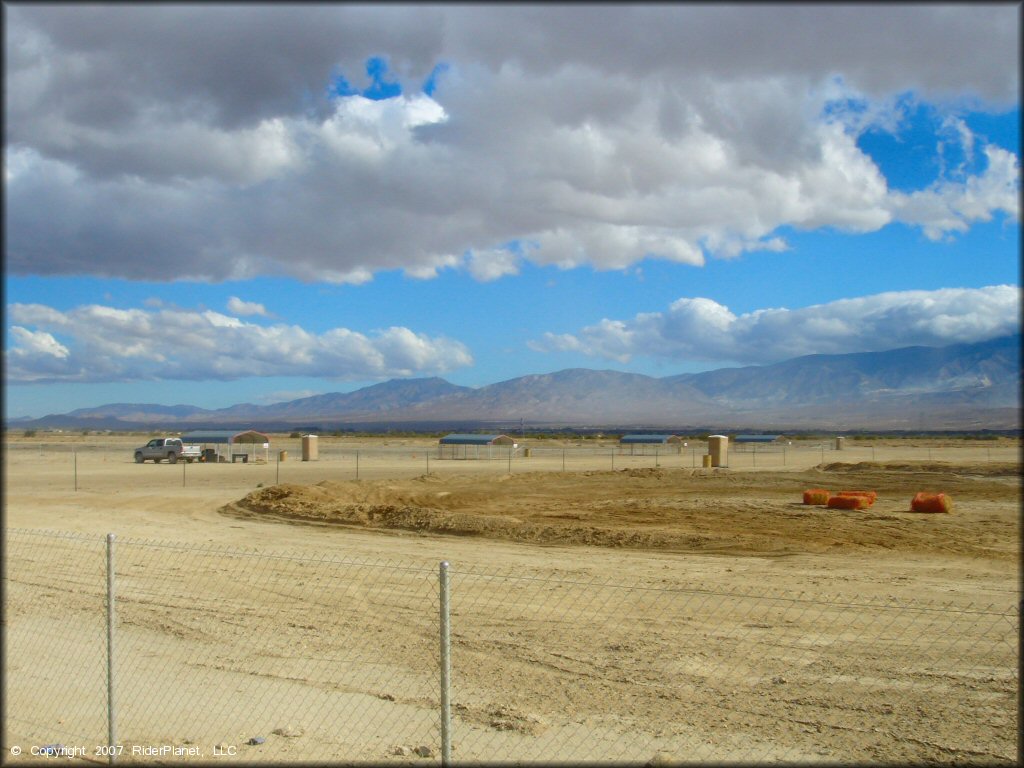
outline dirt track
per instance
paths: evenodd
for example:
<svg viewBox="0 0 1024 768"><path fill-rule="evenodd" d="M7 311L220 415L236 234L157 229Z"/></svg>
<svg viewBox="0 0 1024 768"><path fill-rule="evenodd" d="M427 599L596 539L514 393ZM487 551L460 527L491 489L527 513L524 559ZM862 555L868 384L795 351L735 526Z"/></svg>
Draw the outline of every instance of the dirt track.
<svg viewBox="0 0 1024 768"><path fill-rule="evenodd" d="M689 456L655 469L650 458L616 457L627 468L601 468L607 458L579 456L561 473L560 456L517 463L509 475L501 462L431 462L430 476L420 470L426 442L412 440L391 456L373 456L366 440L359 481L347 456L285 466L289 482L268 482L278 467L252 464L197 467L133 465L125 439L88 446L77 455L78 491L70 485L68 454L21 444L5 455L7 527L70 532L98 540L84 556L77 541L42 540L6 566L8 646L7 694L10 737L43 743L101 728L102 701L79 716L52 707L66 695L68 681L52 673L93 627L102 634L102 533L118 535L123 654L131 653L123 684L135 683L120 737L128 742L231 743L242 751L230 760L430 760L392 755L392 746L435 742L436 624L429 593L439 560L452 562L455 760L798 761L1009 763L1015 757L1017 617L1010 614L1018 598L1020 483L1015 446L991 459L987 449L933 446L943 461L927 461L924 444L888 444L885 461L865 461L864 449L820 462L814 449L782 466L706 471L687 467ZM876 490L879 498L870 510L849 512L804 506L800 494L809 487ZM911 514L908 501L919 490L945 491L955 499L952 514ZM308 554L312 563L201 551L209 546ZM318 566L315 559L341 557L401 567ZM244 738L268 733L266 744L244 749ZM298 725L299 737L269 734L283 725ZM355 716L359 729L337 728ZM173 543L154 548L131 540Z"/></svg>
<svg viewBox="0 0 1024 768"><path fill-rule="evenodd" d="M223 508L226 514L257 519L351 526L373 530L403 530L542 544L585 545L679 552L769 556L802 553L866 553L883 550L1012 560L1019 555L1016 520L989 507L989 503L1014 503L1018 497L1017 465L1002 463L953 466L926 462L864 463L832 463L815 470L777 475L728 471L639 469L577 473L533 473L486 480L462 475L424 476L407 480L335 482L324 481L312 486L285 484L258 490ZM802 504L802 489L825 486L833 490L872 489L880 495L869 510L844 511ZM914 491L939 487L959 501L955 513L926 518L908 511Z"/></svg>

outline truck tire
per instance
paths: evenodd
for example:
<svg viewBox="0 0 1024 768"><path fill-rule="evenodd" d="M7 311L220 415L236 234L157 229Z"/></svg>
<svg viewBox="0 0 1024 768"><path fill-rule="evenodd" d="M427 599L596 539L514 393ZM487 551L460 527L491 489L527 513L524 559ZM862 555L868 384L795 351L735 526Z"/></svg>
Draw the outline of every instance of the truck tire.
<svg viewBox="0 0 1024 768"><path fill-rule="evenodd" d="M173 464L177 462L177 458L178 458L177 454L172 452L167 455L166 459L169 464Z"/></svg>
<svg viewBox="0 0 1024 768"><path fill-rule="evenodd" d="M134 459L136 463L144 463L144 458L142 453L137 451L134 455Z"/></svg>

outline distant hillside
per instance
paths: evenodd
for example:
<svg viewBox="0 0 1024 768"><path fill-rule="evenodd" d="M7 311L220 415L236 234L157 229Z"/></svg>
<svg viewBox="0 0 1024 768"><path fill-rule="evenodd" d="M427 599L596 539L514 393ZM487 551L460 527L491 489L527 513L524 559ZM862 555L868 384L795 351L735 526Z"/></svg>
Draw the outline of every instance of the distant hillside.
<svg viewBox="0 0 1024 768"><path fill-rule="evenodd" d="M443 417L459 420L487 418L498 421L513 421L523 418L531 421L591 423L604 417L621 421L642 420L665 415L676 421L710 413L713 403L699 391L687 384L635 374L604 370L569 369L549 374L529 375L452 395L401 410L402 418L410 420Z"/></svg>
<svg viewBox="0 0 1024 768"><path fill-rule="evenodd" d="M636 425L674 427L717 424L718 428L939 429L1016 429L1020 423L1020 334L979 343L839 355L808 355L771 365L734 368L660 378L606 370L570 369L548 374L528 375L474 389L455 385L439 378L393 380L348 393L329 393L266 406L242 404L212 411L185 405L112 404L16 423L19 428L45 427L102 429L243 428L283 429L426 425L433 431L457 424L462 428L502 424L628 427Z"/></svg>
<svg viewBox="0 0 1024 768"><path fill-rule="evenodd" d="M918 346L882 352L805 356L771 365L723 369L701 373L676 376L670 379L690 385L723 406L762 407L785 405L845 404L854 401L876 401L885 397L916 394L957 394L949 402L963 402L965 393L970 401L980 405L1009 406L1016 402L1020 385L1020 334L975 344L961 344L938 348Z"/></svg>
<svg viewBox="0 0 1024 768"><path fill-rule="evenodd" d="M472 391L470 388L454 385L439 377L416 379L392 380L360 389L350 393L329 393L266 406L237 406L204 413L201 418L241 418L274 420L350 418L360 416L377 415L427 402L450 395Z"/></svg>
<svg viewBox="0 0 1024 768"><path fill-rule="evenodd" d="M205 409L188 405L178 405L168 406L156 404L137 404L117 403L91 408L78 409L65 414L71 417L83 419L98 419L111 418L129 421L143 421L151 419L187 419L197 414L209 413Z"/></svg>

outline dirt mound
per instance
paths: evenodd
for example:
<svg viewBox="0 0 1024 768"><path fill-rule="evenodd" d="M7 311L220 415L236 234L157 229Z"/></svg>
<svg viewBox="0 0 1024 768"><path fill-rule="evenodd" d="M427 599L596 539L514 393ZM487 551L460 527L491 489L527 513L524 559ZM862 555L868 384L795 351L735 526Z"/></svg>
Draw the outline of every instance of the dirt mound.
<svg viewBox="0 0 1024 768"><path fill-rule="evenodd" d="M902 462L864 462L848 463L836 462L818 466L824 472L853 472L882 471L912 473L930 473L968 475L980 477L1020 477L1020 465L1016 463L1002 462L979 462L957 463L929 461L906 461Z"/></svg>
<svg viewBox="0 0 1024 768"><path fill-rule="evenodd" d="M404 531L424 534L471 536L546 545L575 545L687 552L746 554L764 556L799 553L873 549L954 554L977 557L1015 557L1019 550L1016 506L1020 487L1001 478L970 478L911 466L863 464L830 464L824 471L775 475L737 472L707 473L660 469L570 473L544 472L483 478L469 476L419 477L407 480L324 482L309 486L286 484L259 489L220 510L230 516L381 531ZM853 487L877 490L878 500L870 510L838 510L802 505L802 490L818 484L836 491ZM910 499L920 490L942 491L956 495L957 512L923 521L910 512ZM834 482L821 482L834 474Z"/></svg>

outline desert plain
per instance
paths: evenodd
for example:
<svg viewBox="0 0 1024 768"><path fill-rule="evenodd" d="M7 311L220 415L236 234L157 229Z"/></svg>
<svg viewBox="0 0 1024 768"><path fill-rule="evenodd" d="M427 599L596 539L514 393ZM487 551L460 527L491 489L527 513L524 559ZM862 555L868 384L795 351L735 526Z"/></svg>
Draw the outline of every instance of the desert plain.
<svg viewBox="0 0 1024 768"><path fill-rule="evenodd" d="M244 463L136 465L131 454L149 435L17 434L5 438L5 730L5 761L37 761L32 746L83 747L71 760L107 763L106 535L112 533L116 584L114 646L117 762L386 762L424 764L440 761L439 582L444 561L450 582L452 762L787 763L1016 763L1018 752L1020 500L1020 447L1018 439L892 438L791 441L730 451L726 467L702 468L705 443L633 453L609 439L525 439L516 454L477 459L439 459L436 438L320 436L318 460L303 462L298 438L275 434ZM835 510L801 503L807 488L875 490L878 500L867 510ZM949 514L913 514L909 501L917 491L947 492L955 503Z"/></svg>

